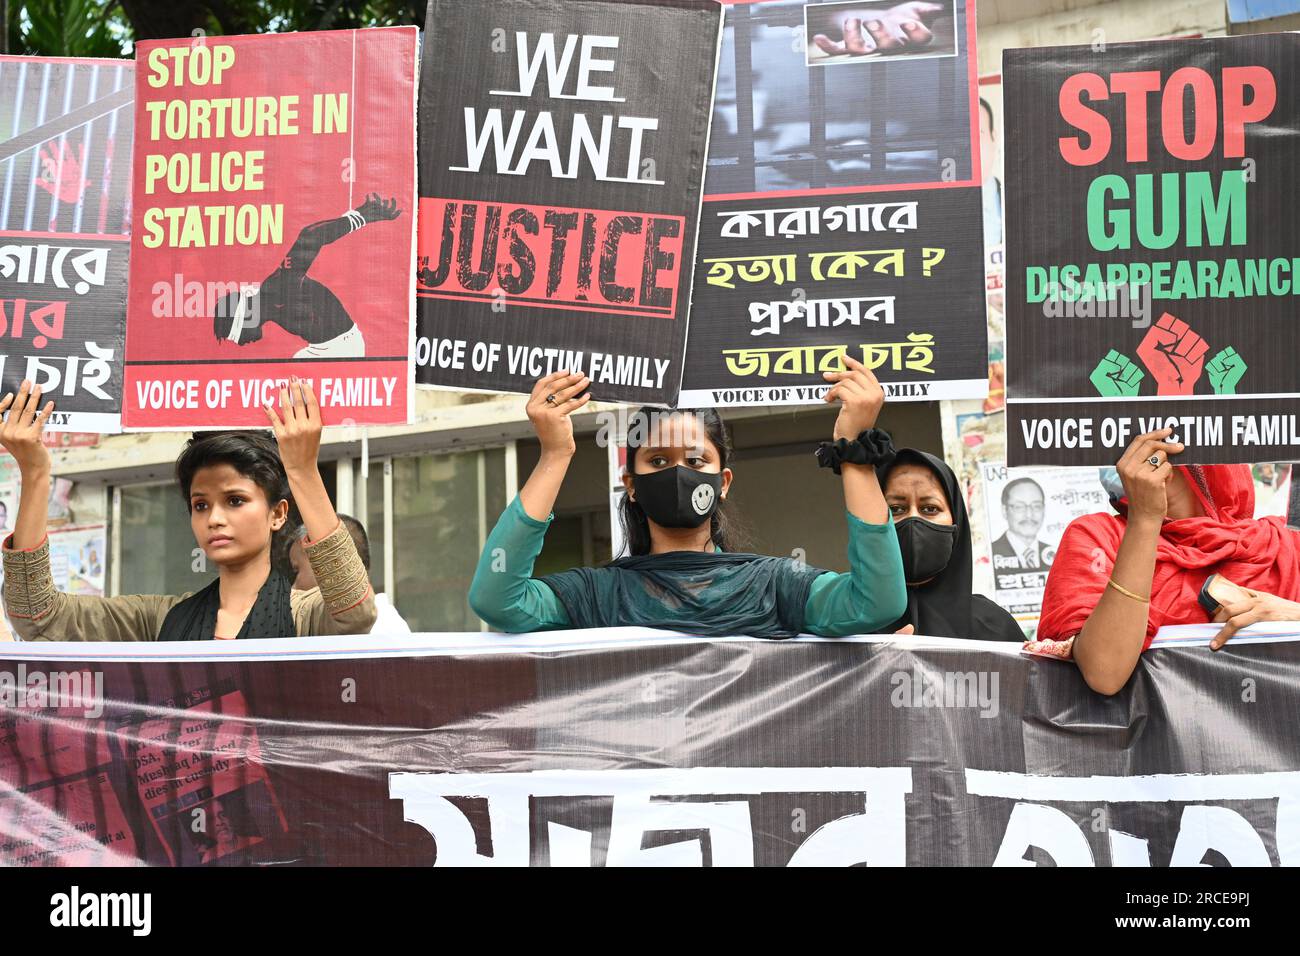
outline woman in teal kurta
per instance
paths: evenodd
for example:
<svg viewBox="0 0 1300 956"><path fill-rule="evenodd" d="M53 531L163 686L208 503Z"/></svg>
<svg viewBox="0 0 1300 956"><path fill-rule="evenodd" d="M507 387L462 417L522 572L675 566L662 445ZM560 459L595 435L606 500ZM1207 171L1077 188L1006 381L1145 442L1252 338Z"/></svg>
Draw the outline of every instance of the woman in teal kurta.
<svg viewBox="0 0 1300 956"><path fill-rule="evenodd" d="M900 553L889 510L871 464L836 461L844 483L849 539L849 573L813 569L795 560L740 552L724 504L733 476L726 430L714 409L677 412L641 409L630 420L622 518L630 555L599 568L579 568L536 579L531 575L563 479L576 448L570 414L591 399L586 376L559 372L538 381L526 407L542 445L541 457L527 483L503 513L487 541L469 593L470 605L494 631L517 632L596 626L652 626L711 636L734 634L780 638L806 632L831 637L877 631L900 617L908 602ZM825 399L842 403L834 431L841 448L858 448L855 437L868 441L883 401L883 391L869 370L850 358L848 371L825 374L833 384Z"/></svg>

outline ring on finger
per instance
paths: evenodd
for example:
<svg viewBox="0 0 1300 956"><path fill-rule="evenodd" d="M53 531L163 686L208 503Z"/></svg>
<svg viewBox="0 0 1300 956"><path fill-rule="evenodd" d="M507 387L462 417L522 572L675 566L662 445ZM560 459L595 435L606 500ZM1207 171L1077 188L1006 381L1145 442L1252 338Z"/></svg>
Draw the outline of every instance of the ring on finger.
<svg viewBox="0 0 1300 956"><path fill-rule="evenodd" d="M1154 453L1147 459L1147 463L1151 465L1154 469L1158 469L1162 463L1159 453Z"/></svg>
<svg viewBox="0 0 1300 956"><path fill-rule="evenodd" d="M556 397L556 393L552 393L547 396L545 400L548 405L555 406L557 405Z"/></svg>

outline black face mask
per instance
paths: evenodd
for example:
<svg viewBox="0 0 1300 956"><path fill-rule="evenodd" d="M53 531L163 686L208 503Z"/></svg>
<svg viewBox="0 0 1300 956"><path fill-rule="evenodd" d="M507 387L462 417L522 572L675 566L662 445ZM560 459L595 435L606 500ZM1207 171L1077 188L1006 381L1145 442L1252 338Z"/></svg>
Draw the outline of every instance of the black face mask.
<svg viewBox="0 0 1300 956"><path fill-rule="evenodd" d="M649 519L662 527L681 528L695 528L709 520L719 501L722 481L722 473L704 473L679 465L650 473L632 475L634 499L640 505Z"/></svg>
<svg viewBox="0 0 1300 956"><path fill-rule="evenodd" d="M895 528L899 541L905 578L908 583L920 583L936 576L947 566L952 556L957 530L957 525L941 525L913 515L895 523Z"/></svg>

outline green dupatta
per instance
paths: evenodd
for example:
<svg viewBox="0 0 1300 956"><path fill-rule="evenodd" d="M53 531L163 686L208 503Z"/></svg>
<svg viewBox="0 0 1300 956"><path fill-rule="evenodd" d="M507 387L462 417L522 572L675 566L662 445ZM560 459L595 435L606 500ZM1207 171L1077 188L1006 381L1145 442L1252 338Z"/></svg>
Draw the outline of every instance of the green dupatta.
<svg viewBox="0 0 1300 956"><path fill-rule="evenodd" d="M706 636L746 635L767 638L789 638L804 631L804 611L813 579L827 572L786 558L741 553L680 551L654 555L624 557L600 568L579 568L540 577L557 595L575 628L637 626L666 628Z"/></svg>

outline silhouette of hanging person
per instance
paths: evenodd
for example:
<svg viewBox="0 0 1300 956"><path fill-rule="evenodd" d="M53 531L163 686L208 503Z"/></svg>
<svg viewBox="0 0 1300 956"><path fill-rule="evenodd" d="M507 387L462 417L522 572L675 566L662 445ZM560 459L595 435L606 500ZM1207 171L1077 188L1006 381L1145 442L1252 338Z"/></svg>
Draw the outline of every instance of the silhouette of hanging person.
<svg viewBox="0 0 1300 956"><path fill-rule="evenodd" d="M322 248L372 222L394 220L401 214L395 198L384 200L372 192L358 208L336 218L305 225L277 267L261 284L244 284L218 301L214 317L215 338L244 345L261 340L265 324L275 324L308 343L293 358L364 357L366 345L359 329L333 290L308 274Z"/></svg>

